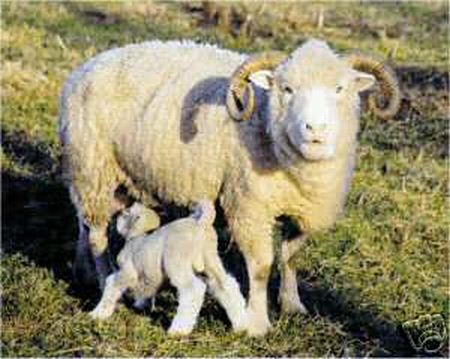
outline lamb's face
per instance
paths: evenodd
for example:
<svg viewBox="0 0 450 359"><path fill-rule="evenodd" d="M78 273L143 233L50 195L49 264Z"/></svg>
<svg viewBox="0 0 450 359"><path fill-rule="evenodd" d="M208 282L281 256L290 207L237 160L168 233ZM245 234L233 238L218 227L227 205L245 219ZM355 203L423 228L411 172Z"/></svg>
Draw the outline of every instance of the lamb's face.
<svg viewBox="0 0 450 359"><path fill-rule="evenodd" d="M160 220L157 214L152 210L147 208L143 205L137 202L136 202L131 206L123 210L117 218L117 222L116 224L117 230L121 235L127 239L131 239L140 236L144 235L148 232L160 226Z"/></svg>
<svg viewBox="0 0 450 359"><path fill-rule="evenodd" d="M279 155L287 160L299 155L307 161L318 161L331 159L336 156L340 142L350 135L354 138L358 126L357 122L359 105L358 93L367 89L373 85L375 81L374 76L353 70L342 59L338 58L324 42L310 41L293 53L286 62L281 65L273 72L263 71L257 72L250 78L252 82L267 89L268 95L267 113L269 117L268 130L271 134Z"/></svg>

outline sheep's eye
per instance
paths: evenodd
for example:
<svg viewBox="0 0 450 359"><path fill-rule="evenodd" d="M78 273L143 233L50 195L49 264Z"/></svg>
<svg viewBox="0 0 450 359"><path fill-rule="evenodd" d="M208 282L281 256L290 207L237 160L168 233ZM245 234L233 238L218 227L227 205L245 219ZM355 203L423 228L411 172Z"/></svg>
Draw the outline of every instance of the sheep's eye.
<svg viewBox="0 0 450 359"><path fill-rule="evenodd" d="M339 85L336 87L336 93L340 93L343 89L343 86Z"/></svg>
<svg viewBox="0 0 450 359"><path fill-rule="evenodd" d="M289 86L288 85L284 85L283 88L283 92L288 93L286 94L291 94L293 93L293 89Z"/></svg>

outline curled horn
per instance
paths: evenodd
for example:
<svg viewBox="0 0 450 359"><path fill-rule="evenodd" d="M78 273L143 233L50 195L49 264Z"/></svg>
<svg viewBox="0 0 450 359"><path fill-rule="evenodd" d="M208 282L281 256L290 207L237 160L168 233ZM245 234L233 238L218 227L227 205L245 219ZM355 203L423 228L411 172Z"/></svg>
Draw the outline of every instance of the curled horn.
<svg viewBox="0 0 450 359"><path fill-rule="evenodd" d="M249 79L252 73L262 70L272 70L275 68L287 58L287 55L280 52L268 52L256 55L250 57L241 65L234 72L231 77L226 99L226 105L230 116L236 120L246 120L250 119L254 111L256 102L253 87L249 84L250 80ZM247 97L247 101L245 101L245 97Z"/></svg>
<svg viewBox="0 0 450 359"><path fill-rule="evenodd" d="M369 95L368 100L368 104L371 111L377 116L383 119L389 119L395 116L400 107L401 101L401 94L396 76L391 68L387 66L380 61L372 57L365 55L355 53L347 56L346 59L352 68L356 70L372 74L378 81L380 85L380 91L377 91ZM381 94L384 104L385 105L380 105L380 96Z"/></svg>

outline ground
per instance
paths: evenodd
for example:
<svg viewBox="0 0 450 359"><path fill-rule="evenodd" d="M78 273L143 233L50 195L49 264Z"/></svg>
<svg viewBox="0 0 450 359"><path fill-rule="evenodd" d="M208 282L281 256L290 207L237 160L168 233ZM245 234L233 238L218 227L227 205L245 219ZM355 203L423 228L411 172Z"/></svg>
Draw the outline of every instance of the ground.
<svg viewBox="0 0 450 359"><path fill-rule="evenodd" d="M362 3L268 3L264 4L152 3L44 3L2 2L2 151L2 242L1 281L3 291L1 349L4 356L379 356L408 356L424 354L408 338L401 325L427 314L439 314L446 324L449 319L449 281L447 182L448 167L448 2L428 2ZM276 303L277 275L275 269L271 286L273 332L264 338L251 338L231 333L223 312L210 298L202 311L198 328L188 338L170 339L163 333L175 311L175 293L168 288L158 297L153 311L136 312L124 304L110 321L96 323L86 315L99 297L95 290L82 290L74 284L71 269L77 230L74 211L60 177L58 126L58 96L69 73L91 56L105 49L143 40L185 38L216 43L224 47L249 52L271 49L290 51L311 36L325 39L338 51L359 50L389 59L399 76L404 96L402 111L393 121L381 122L367 114L362 120L357 168L345 215L332 230L311 237L297 258L301 293L311 314L287 316L280 314ZM245 271L236 254L229 256L226 231L221 225L221 255L228 258L228 265L240 279ZM448 355L448 346L444 345L436 354Z"/></svg>

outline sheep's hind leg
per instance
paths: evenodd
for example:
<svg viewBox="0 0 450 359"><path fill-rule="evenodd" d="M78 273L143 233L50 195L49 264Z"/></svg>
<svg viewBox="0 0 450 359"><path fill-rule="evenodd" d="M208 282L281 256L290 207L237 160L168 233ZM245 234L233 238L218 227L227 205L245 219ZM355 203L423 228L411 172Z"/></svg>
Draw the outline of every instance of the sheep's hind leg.
<svg viewBox="0 0 450 359"><path fill-rule="evenodd" d="M109 271L109 261L107 249L108 242L107 235L107 223L103 226L90 227L89 237L89 241L92 252L94 257L95 265L97 273L97 277L100 289L103 289L105 285L105 280L108 275Z"/></svg>
<svg viewBox="0 0 450 359"><path fill-rule="evenodd" d="M95 270L91 263L90 256L91 258L91 252L89 242L89 229L84 223L82 216L79 213L78 218L78 238L76 248L75 258L73 262L72 272L75 282L85 285L96 285L95 278Z"/></svg>
<svg viewBox="0 0 450 359"><path fill-rule="evenodd" d="M285 313L302 313L306 314L307 310L301 301L299 296L296 272L291 260L296 253L300 250L306 238L306 235L301 235L292 240L282 242L281 255L281 283L280 287L279 300L281 303L281 310Z"/></svg>

